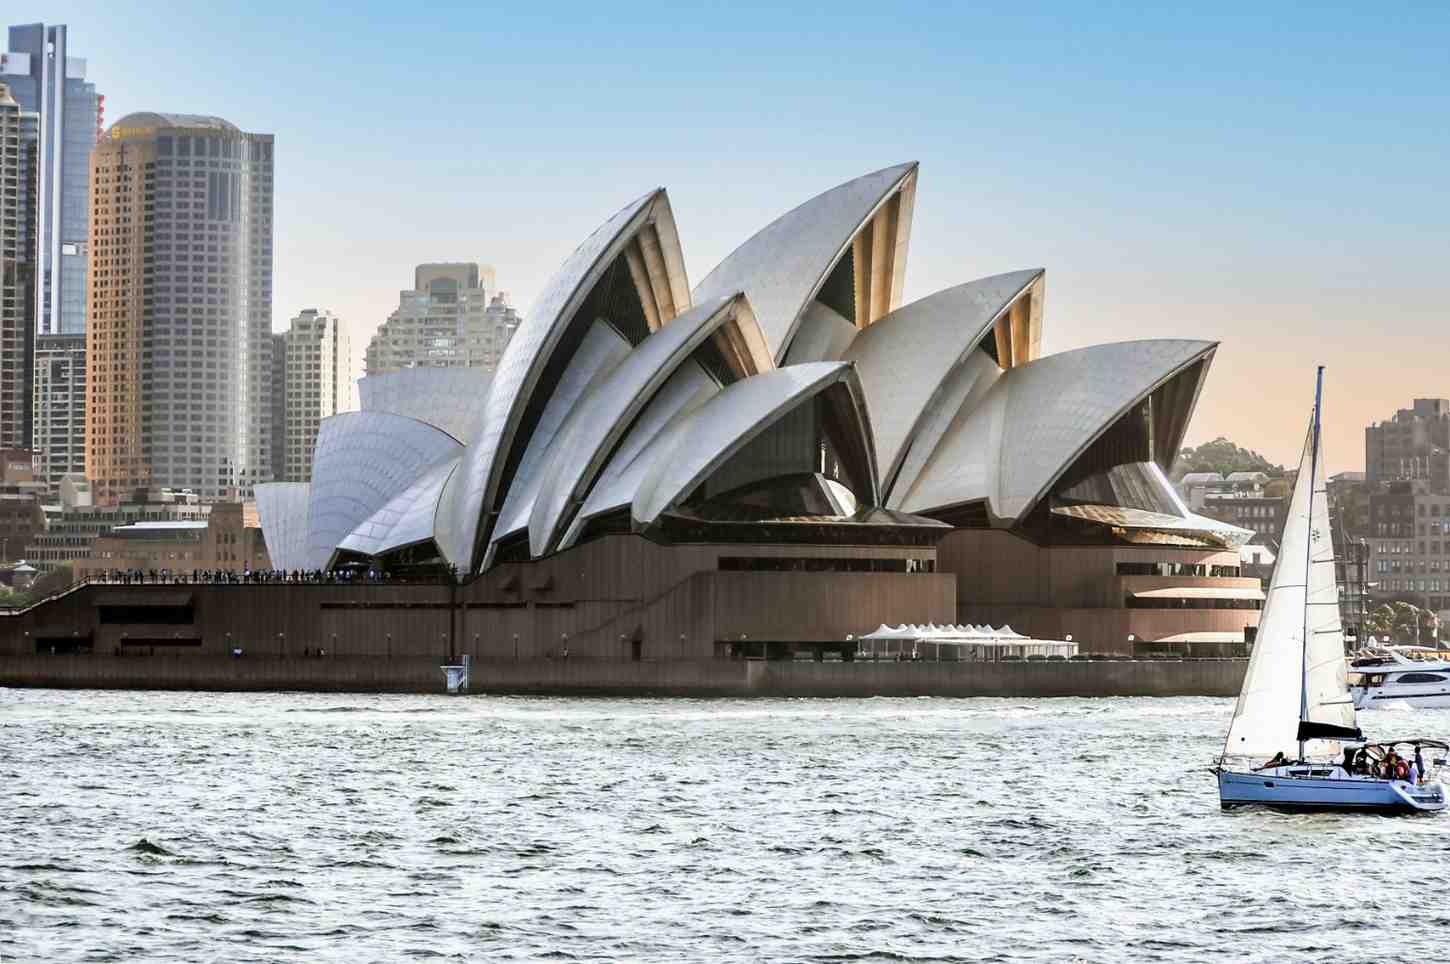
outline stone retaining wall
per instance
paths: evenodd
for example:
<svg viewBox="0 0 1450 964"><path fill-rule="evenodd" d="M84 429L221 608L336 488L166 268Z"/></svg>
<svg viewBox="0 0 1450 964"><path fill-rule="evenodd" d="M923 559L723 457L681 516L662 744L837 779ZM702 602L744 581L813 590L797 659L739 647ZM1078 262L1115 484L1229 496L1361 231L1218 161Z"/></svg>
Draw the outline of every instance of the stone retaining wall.
<svg viewBox="0 0 1450 964"><path fill-rule="evenodd" d="M1000 697L1235 696L1243 680L1246 660L1131 660L971 663L670 661L629 663L558 660L472 664L472 692L490 694L662 696L687 697L853 697L878 696ZM0 656L0 686L61 688L267 691L438 693L445 691L439 660L419 657L322 657L120 656L83 654Z"/></svg>

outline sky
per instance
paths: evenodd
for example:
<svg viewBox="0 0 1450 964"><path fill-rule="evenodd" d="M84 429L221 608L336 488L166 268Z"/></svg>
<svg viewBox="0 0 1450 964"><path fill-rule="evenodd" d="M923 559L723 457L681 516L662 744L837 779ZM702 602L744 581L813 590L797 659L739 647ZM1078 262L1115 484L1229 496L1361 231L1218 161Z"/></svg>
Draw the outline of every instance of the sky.
<svg viewBox="0 0 1450 964"><path fill-rule="evenodd" d="M420 261L488 262L521 311L573 247L613 212L654 186L668 187L693 284L754 231L808 198L852 177L907 159L921 162L905 300L978 277L1025 267L1047 268L1044 352L1144 337L1190 337L1221 341L1187 440L1190 445L1222 435L1287 465L1297 458L1312 398L1314 364L1326 364L1325 447L1332 472L1363 468L1363 427L1422 397L1450 396L1450 329L1443 280L1450 267L1450 57L1450 5L1162 4L717 4L387 4L86 2L10 0L6 21L69 24L69 43L104 96L107 125L136 110L213 114L276 138L275 328L305 307L330 308L349 320L362 343L394 307Z"/></svg>

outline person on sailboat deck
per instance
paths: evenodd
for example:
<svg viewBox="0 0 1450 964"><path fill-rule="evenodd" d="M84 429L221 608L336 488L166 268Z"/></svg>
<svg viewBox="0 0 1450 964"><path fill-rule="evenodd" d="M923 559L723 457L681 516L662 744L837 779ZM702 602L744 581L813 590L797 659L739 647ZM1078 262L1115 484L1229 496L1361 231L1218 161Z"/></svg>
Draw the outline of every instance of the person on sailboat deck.
<svg viewBox="0 0 1450 964"><path fill-rule="evenodd" d="M1272 758L1256 769L1261 770L1269 769L1275 767L1287 765L1291 762L1285 757L1283 751L1278 751Z"/></svg>
<svg viewBox="0 0 1450 964"><path fill-rule="evenodd" d="M1343 751L1343 758L1342 767L1347 774L1353 775L1358 772L1357 764L1358 758L1358 753L1354 747L1346 747Z"/></svg>

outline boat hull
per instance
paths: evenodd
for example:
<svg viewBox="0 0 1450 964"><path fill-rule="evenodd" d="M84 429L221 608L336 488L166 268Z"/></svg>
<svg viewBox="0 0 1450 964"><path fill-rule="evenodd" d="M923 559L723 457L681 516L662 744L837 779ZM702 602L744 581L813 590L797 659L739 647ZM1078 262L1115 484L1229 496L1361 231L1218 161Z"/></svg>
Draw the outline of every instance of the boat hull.
<svg viewBox="0 0 1450 964"><path fill-rule="evenodd" d="M1415 785L1407 782L1348 776L1318 777L1294 776L1276 768L1257 772L1218 771L1221 807L1225 809L1247 806L1261 806L1283 811L1404 813L1435 812L1446 809L1444 788L1438 783Z"/></svg>
<svg viewBox="0 0 1450 964"><path fill-rule="evenodd" d="M1435 709L1450 708L1450 692L1443 688L1437 688L1433 691L1416 691L1419 687L1408 685L1398 687L1352 688L1351 693L1356 709L1378 709L1396 705L1418 708Z"/></svg>

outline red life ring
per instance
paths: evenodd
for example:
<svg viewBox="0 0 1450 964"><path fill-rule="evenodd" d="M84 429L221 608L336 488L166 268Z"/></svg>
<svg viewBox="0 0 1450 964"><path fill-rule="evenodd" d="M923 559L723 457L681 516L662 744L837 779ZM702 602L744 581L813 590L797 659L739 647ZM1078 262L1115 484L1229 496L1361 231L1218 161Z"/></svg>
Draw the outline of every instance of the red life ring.
<svg viewBox="0 0 1450 964"><path fill-rule="evenodd" d="M1399 780L1405 780L1408 776L1408 768L1404 761L1399 761L1395 767L1395 778Z"/></svg>

